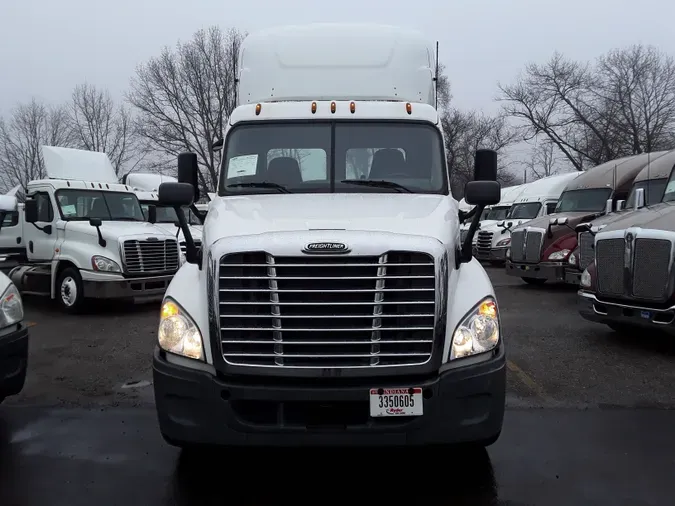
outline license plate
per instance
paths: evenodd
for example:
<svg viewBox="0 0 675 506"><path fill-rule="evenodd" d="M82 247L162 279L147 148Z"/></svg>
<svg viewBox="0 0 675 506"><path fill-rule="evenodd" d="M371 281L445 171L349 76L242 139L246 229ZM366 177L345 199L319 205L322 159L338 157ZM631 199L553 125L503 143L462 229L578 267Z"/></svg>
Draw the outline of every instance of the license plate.
<svg viewBox="0 0 675 506"><path fill-rule="evenodd" d="M370 413L371 417L419 416L423 416L423 401L422 388L399 388L395 389L370 389Z"/></svg>
<svg viewBox="0 0 675 506"><path fill-rule="evenodd" d="M648 311L642 311L641 310L640 315L643 319L650 319L651 317L651 313Z"/></svg>

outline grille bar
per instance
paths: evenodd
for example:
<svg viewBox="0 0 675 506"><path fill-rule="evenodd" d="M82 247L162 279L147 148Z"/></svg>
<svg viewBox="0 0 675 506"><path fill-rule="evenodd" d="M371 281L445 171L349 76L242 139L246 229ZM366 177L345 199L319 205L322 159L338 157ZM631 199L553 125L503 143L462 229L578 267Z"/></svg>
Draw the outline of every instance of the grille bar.
<svg viewBox="0 0 675 506"><path fill-rule="evenodd" d="M230 364L255 367L342 368L422 365L430 361L434 343L436 282L434 259L426 253L393 251L379 257L363 256L308 258L304 257L278 257L262 252L237 253L222 257L219 266L218 285L222 357Z"/></svg>

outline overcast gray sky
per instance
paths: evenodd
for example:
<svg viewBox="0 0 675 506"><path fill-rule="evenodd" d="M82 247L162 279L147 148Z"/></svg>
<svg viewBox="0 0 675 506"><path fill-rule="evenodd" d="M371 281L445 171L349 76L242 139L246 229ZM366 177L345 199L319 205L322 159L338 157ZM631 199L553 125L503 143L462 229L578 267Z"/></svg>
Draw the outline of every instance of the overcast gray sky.
<svg viewBox="0 0 675 506"><path fill-rule="evenodd" d="M546 61L556 49L575 59L592 59L612 48L637 43L653 44L675 54L675 0L433 0L343 0L336 2L301 0L160 0L0 0L0 114L7 114L14 104L30 100L32 96L54 103L67 100L73 87L84 81L106 87L117 97L121 97L137 64L158 53L163 46L187 39L200 28L215 24L225 28L233 26L246 31L275 25L328 21L353 21L376 22L414 27L440 42L440 58L448 70L456 107L495 111L496 82L510 82L527 61Z"/></svg>

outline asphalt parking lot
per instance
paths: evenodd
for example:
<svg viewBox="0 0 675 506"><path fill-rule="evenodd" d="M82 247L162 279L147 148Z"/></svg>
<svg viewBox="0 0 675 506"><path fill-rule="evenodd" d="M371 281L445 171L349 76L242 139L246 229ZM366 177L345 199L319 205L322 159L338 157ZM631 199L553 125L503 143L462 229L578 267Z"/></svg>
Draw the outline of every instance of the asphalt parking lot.
<svg viewBox="0 0 675 506"><path fill-rule="evenodd" d="M29 373L24 392L0 405L0 506L77 505L279 504L290 499L296 503L340 502L360 500L426 504L433 498L442 498L449 504L557 505L596 504L672 504L671 481L675 471L675 387L675 341L647 334L621 337L605 327L584 321L576 314L576 290L563 287L533 287L505 275L501 269L488 268L497 292L508 349L508 406L502 438L486 452L439 454L430 450L359 452L345 450L328 452L242 451L195 456L183 455L160 440L153 409L150 358L155 339L158 304L142 306L99 305L92 313L75 317L64 316L44 300L27 298L27 321L31 322Z"/></svg>

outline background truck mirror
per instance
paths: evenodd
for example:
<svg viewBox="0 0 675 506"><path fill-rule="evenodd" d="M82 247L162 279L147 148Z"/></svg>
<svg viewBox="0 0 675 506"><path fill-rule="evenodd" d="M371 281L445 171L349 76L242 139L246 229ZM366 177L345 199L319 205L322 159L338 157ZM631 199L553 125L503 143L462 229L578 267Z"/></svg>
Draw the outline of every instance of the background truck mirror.
<svg viewBox="0 0 675 506"><path fill-rule="evenodd" d="M15 196L9 195L0 195L0 211L7 213L13 212L17 210L17 200Z"/></svg>
<svg viewBox="0 0 675 506"><path fill-rule="evenodd" d="M608 199L606 202L605 213L608 214L612 212L613 206L613 201L612 199Z"/></svg>
<svg viewBox="0 0 675 506"><path fill-rule="evenodd" d="M465 198L466 202L472 205L481 206L493 205L499 203L501 196L501 188L498 182L491 180L479 180L468 182L465 186Z"/></svg>
<svg viewBox="0 0 675 506"><path fill-rule="evenodd" d="M476 150L475 158L474 173L474 181L496 181L497 177L497 151L486 149ZM466 203L470 203L468 199Z"/></svg>
<svg viewBox="0 0 675 506"><path fill-rule="evenodd" d="M26 200L24 204L24 215L26 223L36 223L38 220L38 212L37 201L31 198Z"/></svg>
<svg viewBox="0 0 675 506"><path fill-rule="evenodd" d="M147 218L149 223L153 224L157 222L157 209L155 205L149 205L148 208L148 218Z"/></svg>
<svg viewBox="0 0 675 506"><path fill-rule="evenodd" d="M198 201L200 196L199 187L199 171L197 157L196 153L186 152L178 155L178 181L181 183L186 183L192 186L194 192L193 201Z"/></svg>
<svg viewBox="0 0 675 506"><path fill-rule="evenodd" d="M178 183L170 182L160 184L158 192L158 199L161 204L176 207L190 206L192 204L194 195L193 187L189 183L181 182Z"/></svg>
<svg viewBox="0 0 675 506"><path fill-rule="evenodd" d="M106 242L102 235L100 228L102 224L102 220L99 218L90 218L89 223L91 226L96 228L98 237L98 242L101 247L106 247Z"/></svg>

